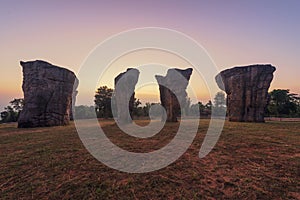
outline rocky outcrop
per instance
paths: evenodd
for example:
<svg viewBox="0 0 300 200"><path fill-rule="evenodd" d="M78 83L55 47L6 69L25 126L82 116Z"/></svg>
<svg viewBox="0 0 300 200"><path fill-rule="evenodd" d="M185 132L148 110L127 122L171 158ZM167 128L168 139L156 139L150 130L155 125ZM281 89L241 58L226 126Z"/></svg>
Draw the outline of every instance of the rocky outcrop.
<svg viewBox="0 0 300 200"><path fill-rule="evenodd" d="M44 61L36 60L38 61L20 62L20 63L23 68L23 83L22 87L24 94L24 107L20 114L18 121L18 127L21 128L37 127L52 126L65 125L69 124L72 102L72 96L76 96L77 92L76 89L78 84L78 80L73 72L64 68L58 67ZM72 91L74 86L74 92Z"/></svg>
<svg viewBox="0 0 300 200"><path fill-rule="evenodd" d="M268 99L268 91L270 84L273 79L273 72L277 69L273 66L269 64L267 65L253 65L242 67L235 67L231 69L224 70L216 76L216 81L221 89L227 93L227 106L228 116L230 121L249 122L264 122L264 114Z"/></svg>
<svg viewBox="0 0 300 200"><path fill-rule="evenodd" d="M128 68L126 72L121 73L115 78L114 83L115 83L114 102L116 107L116 111L113 113L116 113L118 122L124 124L131 123L132 121L132 114L134 106L135 91L135 85L137 84L139 75L139 71L136 69L132 68Z"/></svg>
<svg viewBox="0 0 300 200"><path fill-rule="evenodd" d="M166 121L169 122L177 122L177 117L179 116L180 112L180 105L182 102L182 106L186 101L187 94L186 90L193 70L194 69L190 68L184 70L173 68L174 69L169 69L166 76L164 77L165 76L156 75L155 77L159 85L160 95L161 105L165 108L167 116L166 117Z"/></svg>

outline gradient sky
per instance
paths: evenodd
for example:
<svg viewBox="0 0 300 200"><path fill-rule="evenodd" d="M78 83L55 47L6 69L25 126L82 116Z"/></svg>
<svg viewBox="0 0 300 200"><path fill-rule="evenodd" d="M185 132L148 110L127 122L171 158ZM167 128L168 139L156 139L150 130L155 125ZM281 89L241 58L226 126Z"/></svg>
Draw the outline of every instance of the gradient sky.
<svg viewBox="0 0 300 200"><path fill-rule="evenodd" d="M259 63L270 63L277 67L271 89L278 88L289 89L293 92L300 94L300 86L299 81L300 69L299 65L300 61L300 1L296 0L282 1L271 0L249 1L183 1L179 2L173 1L129 1L125 0L119 1L86 1L64 0L57 1L35 0L20 1L10 0L0 0L0 24L1 28L0 35L0 68L1 72L0 85L0 111L14 98L22 97L22 73L19 61L42 59L59 66L63 66L72 70L76 73L86 57L95 46L110 36L129 29L144 27L162 27L177 30L193 38L206 49L220 70L231 67ZM144 100L158 98L151 92L151 88L143 88L138 97ZM200 87L199 99L204 101L208 99L208 95ZM125 67L135 64L125 61L117 63ZM78 104L89 104L83 98ZM178 61L178 67L183 66ZM107 83L110 87L112 83Z"/></svg>

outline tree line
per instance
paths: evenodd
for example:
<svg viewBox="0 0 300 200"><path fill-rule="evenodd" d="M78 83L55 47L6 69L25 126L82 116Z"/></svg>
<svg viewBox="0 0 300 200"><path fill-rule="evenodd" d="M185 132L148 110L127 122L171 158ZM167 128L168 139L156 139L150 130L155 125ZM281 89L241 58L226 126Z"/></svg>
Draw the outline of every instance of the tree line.
<svg viewBox="0 0 300 200"><path fill-rule="evenodd" d="M286 89L275 89L269 93L268 104L265 111L265 117L300 117L300 97L298 94L290 93L290 90ZM226 98L225 93L220 91L214 97L213 101L209 100L206 104L200 101L196 103L192 104L191 100L188 98L184 104L184 108L179 111L180 114L190 116L205 116L209 117L212 113L212 109L214 109L214 114L217 116L224 116L226 113ZM96 112L96 116L99 118L111 118L113 115L111 109L111 104L113 97L113 92L114 90L106 86L102 86L97 89L95 96L95 100L94 111L93 111L92 107L85 106L80 108L83 110L89 110L90 112ZM152 105L159 104L147 102L142 106L141 100L134 98L134 107L131 114L132 117L145 117L149 116L149 110ZM77 110L75 107L76 113L78 113L79 109ZM159 113L158 111L154 111L154 113ZM79 114L76 118L80 118Z"/></svg>
<svg viewBox="0 0 300 200"><path fill-rule="evenodd" d="M268 104L265 111L265 117L300 117L300 97L298 94L290 93L290 90L286 89L275 89L269 93ZM96 117L99 118L112 118L113 114L111 108L114 90L106 86L102 86L97 89L94 98L94 106L88 106L82 105L74 107L77 120L78 119L87 119ZM196 103L192 104L191 100L188 98L184 104L184 108L178 111L181 115L192 116L205 116L210 117L213 108L216 115L224 116L226 113L226 98L224 92L218 92L215 96L213 100L206 103L200 101ZM24 100L20 98L18 99L14 99L8 103L10 104L0 113L1 118L0 123L14 122L17 121L24 104ZM134 100L134 106L131 113L130 113L133 118L145 117L149 117L149 111L151 106L159 103L154 103L146 102L142 107L142 102L136 98ZM159 110L152 112L155 113L160 114ZM153 108L158 108L154 106Z"/></svg>

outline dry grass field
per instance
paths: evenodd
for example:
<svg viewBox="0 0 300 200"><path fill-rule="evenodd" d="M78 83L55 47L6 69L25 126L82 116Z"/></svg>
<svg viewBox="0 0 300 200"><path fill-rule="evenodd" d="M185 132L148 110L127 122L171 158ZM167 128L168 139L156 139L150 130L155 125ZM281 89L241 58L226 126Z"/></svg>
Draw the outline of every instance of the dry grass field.
<svg viewBox="0 0 300 200"><path fill-rule="evenodd" d="M0 199L7 199L300 199L300 122L283 122L273 121L259 124L249 123L238 123L226 122L220 139L211 153L203 159L199 159L198 154L210 120L201 120L196 138L186 153L175 162L167 167L157 171L143 174L129 174L112 169L99 162L88 153L81 142L73 124L63 127L24 129L17 129L15 124L0 124ZM168 143L174 136L179 125L175 123L168 123L160 133L148 139L136 139L122 133L113 121L100 121L109 139L122 148L136 152L148 152L160 148ZM147 121L139 119L138 124L146 125Z"/></svg>

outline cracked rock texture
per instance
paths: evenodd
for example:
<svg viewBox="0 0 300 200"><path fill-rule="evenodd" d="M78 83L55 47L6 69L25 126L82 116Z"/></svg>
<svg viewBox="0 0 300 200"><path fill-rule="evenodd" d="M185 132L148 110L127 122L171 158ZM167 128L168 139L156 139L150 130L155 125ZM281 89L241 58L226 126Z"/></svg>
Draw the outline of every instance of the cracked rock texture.
<svg viewBox="0 0 300 200"><path fill-rule="evenodd" d="M72 107L75 103L75 98L77 93L76 89L78 85L78 80L73 72L67 69L56 66L53 65L44 61L36 60L38 61L20 62L23 69L23 83L22 87L24 94L24 107L20 114L18 121L18 127L21 128L37 127L65 125L69 124L72 111ZM72 95L74 99L72 103Z"/></svg>
<svg viewBox="0 0 300 200"><path fill-rule="evenodd" d="M236 67L222 71L216 77L216 81L218 84L219 88L227 93L227 106L228 116L230 121L247 122L264 122L264 114L268 99L268 90L273 79L273 73L276 69L275 67L269 64L265 65L258 65L253 65L241 67Z"/></svg>
<svg viewBox="0 0 300 200"><path fill-rule="evenodd" d="M169 69L166 76L164 76L156 75L155 77L159 85L160 95L161 105L165 108L167 116L166 117L166 121L169 122L178 122L177 117L179 116L180 112L180 104L183 104L182 105L186 102L187 94L186 89L188 85L193 69L189 68L184 70L173 68L174 69Z"/></svg>

